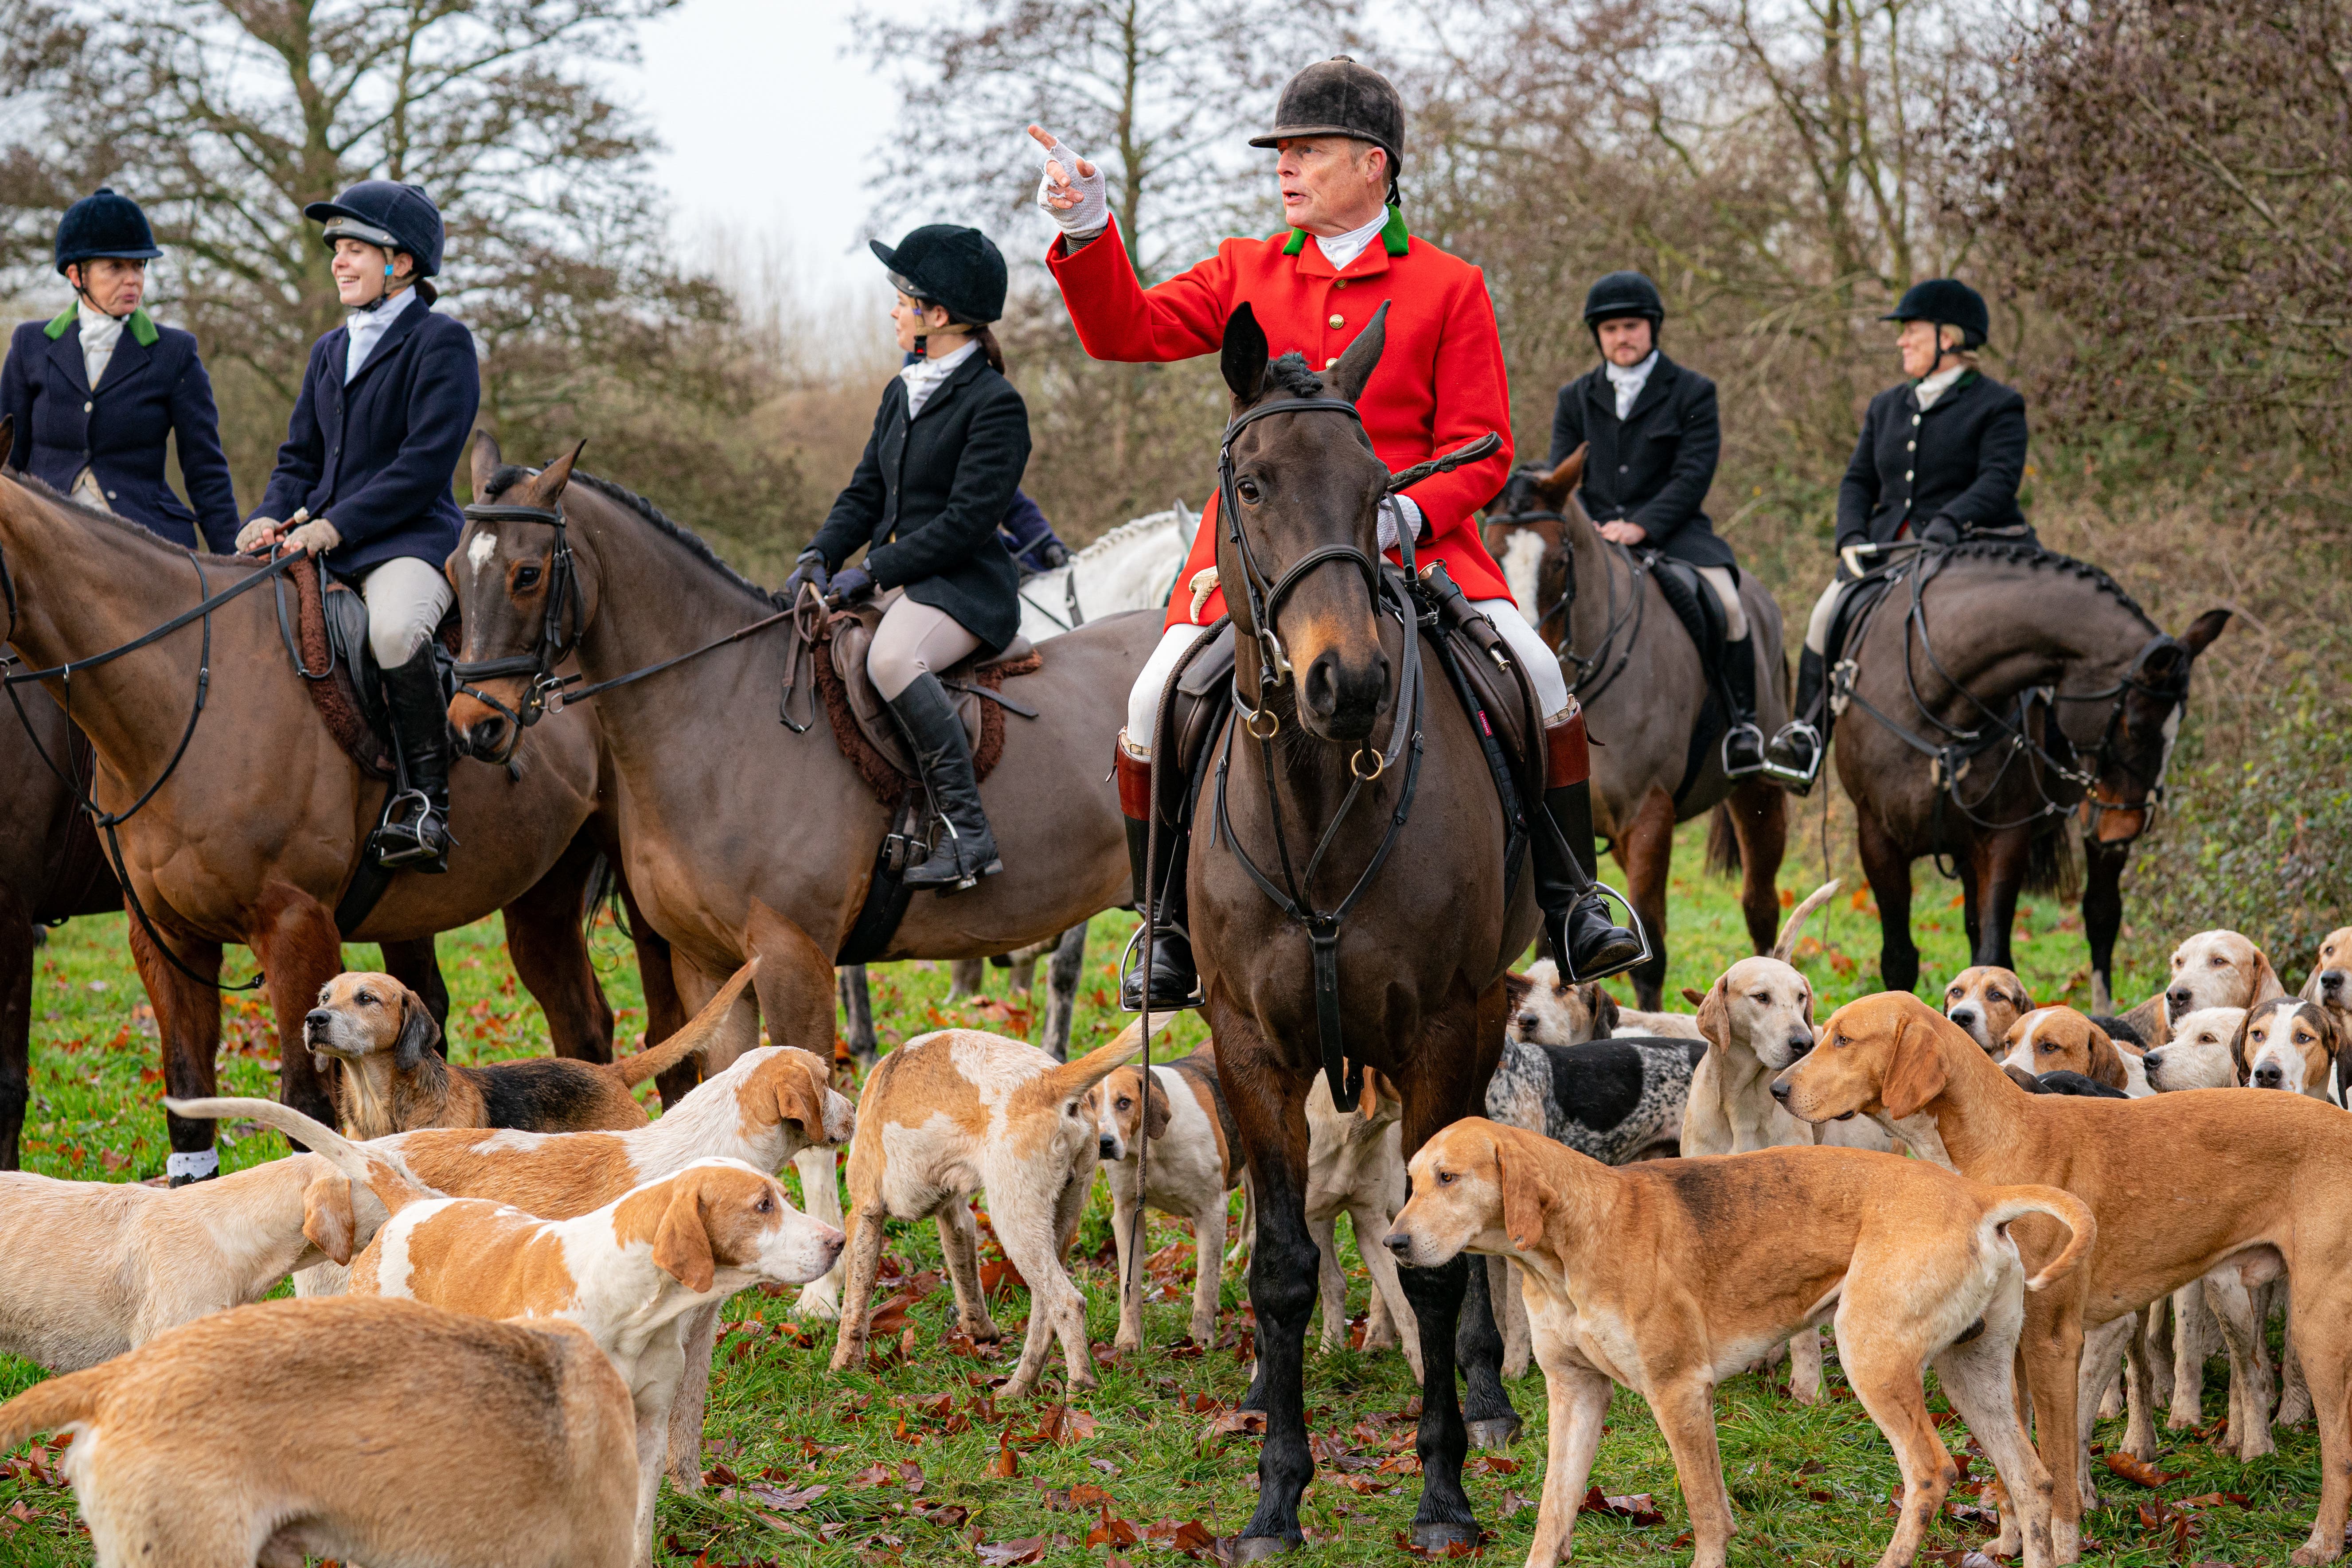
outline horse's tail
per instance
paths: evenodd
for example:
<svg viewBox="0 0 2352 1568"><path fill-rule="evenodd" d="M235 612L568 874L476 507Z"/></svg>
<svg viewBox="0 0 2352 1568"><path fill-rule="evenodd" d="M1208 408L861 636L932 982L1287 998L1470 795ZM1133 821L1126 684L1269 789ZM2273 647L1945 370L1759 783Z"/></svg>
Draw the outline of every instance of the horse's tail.
<svg viewBox="0 0 2352 1568"><path fill-rule="evenodd" d="M2080 862L2074 847L2074 835L2063 826L2058 830L2037 837L2029 842L2024 884L2025 891L2053 896L2067 904L2078 900L2081 895L2082 878Z"/></svg>
<svg viewBox="0 0 2352 1568"><path fill-rule="evenodd" d="M1726 877L1737 875L1741 870L1741 856L1738 839L1734 828L1730 803L1728 799L1717 805L1711 815L1706 854L1706 867L1709 872Z"/></svg>
<svg viewBox="0 0 2352 1568"><path fill-rule="evenodd" d="M1780 931L1770 955L1785 963L1790 961L1800 933L1810 915L1829 900L1842 888L1842 879L1833 879L1821 886L1793 909Z"/></svg>

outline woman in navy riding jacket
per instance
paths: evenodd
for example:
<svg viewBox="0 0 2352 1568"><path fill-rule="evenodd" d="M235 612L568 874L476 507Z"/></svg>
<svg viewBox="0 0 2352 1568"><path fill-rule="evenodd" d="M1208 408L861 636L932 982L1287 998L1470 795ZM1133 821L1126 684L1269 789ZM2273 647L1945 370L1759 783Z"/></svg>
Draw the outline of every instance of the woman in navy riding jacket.
<svg viewBox="0 0 2352 1568"><path fill-rule="evenodd" d="M418 186L373 180L354 184L333 202L310 204L305 216L321 222L347 322L316 342L268 491L236 542L246 551L278 542L308 551L339 578L356 583L368 609L370 645L380 668L407 787L373 843L379 864L436 873L446 870L448 749L446 700L429 641L454 596L441 568L457 543L463 518L450 493L453 477L479 406L479 363L469 331L432 310L445 232L436 206Z"/></svg>
<svg viewBox="0 0 2352 1568"><path fill-rule="evenodd" d="M75 289L75 302L50 321L25 322L15 330L0 380L0 410L15 421L9 464L83 501L140 523L172 542L193 549L201 538L216 553L230 551L236 531L236 504L210 384L191 333L155 324L142 307L147 262L161 254L142 213L131 200L103 188L68 208L57 231L55 266ZM175 438L187 502L164 481L166 445Z"/></svg>

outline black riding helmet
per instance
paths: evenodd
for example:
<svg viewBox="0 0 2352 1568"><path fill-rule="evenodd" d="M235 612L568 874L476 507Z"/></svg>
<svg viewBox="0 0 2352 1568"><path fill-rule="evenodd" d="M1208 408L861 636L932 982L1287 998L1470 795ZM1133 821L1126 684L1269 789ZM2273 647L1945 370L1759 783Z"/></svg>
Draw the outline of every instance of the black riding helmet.
<svg viewBox="0 0 2352 1568"><path fill-rule="evenodd" d="M1879 319L1890 321L1928 321L1939 329L1939 360L1942 351L1940 342L1940 328L1945 325L1956 326L1963 332L1962 352L1981 348L1990 336L1990 315L1985 300L1975 289L1955 279L1933 279L1916 283L1906 291L1895 310Z"/></svg>
<svg viewBox="0 0 2352 1568"><path fill-rule="evenodd" d="M1604 275L1590 288L1583 312L1583 320L1597 340L1597 328L1603 321L1633 317L1646 318L1652 324L1654 338L1664 317L1663 300L1654 282L1639 271L1622 270Z"/></svg>
<svg viewBox="0 0 2352 1568"><path fill-rule="evenodd" d="M886 268L895 288L919 300L945 308L955 321L985 326L1002 318L1008 285L1008 268L998 247L977 228L941 224L923 226L907 234L895 249L875 239L868 244Z"/></svg>
<svg viewBox="0 0 2352 1568"><path fill-rule="evenodd" d="M55 237L55 270L62 276L68 266L100 258L152 259L163 254L138 204L103 186L66 209Z"/></svg>
<svg viewBox="0 0 2352 1568"><path fill-rule="evenodd" d="M1333 135L1346 136L1380 146L1388 155L1391 204L1398 201L1396 183L1402 163L1406 118L1400 95L1385 77L1343 55L1307 67L1289 80L1279 97L1274 129L1249 141L1251 148L1275 148L1281 140Z"/></svg>

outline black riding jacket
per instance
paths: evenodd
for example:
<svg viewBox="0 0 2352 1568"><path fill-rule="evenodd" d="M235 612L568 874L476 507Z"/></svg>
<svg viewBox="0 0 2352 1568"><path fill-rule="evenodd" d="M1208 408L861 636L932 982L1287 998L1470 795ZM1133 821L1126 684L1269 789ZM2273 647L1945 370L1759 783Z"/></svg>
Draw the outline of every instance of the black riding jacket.
<svg viewBox="0 0 2352 1568"><path fill-rule="evenodd" d="M1890 543L1909 525L1914 533L1938 517L1949 519L1965 533L1990 529L2026 527L2017 497L2023 476L2028 437L2024 401L2019 392L1970 370L1922 413L1912 382L1878 394L1868 406L1860 438L1840 488L1835 542L1839 549L1862 542Z"/></svg>
<svg viewBox="0 0 2352 1568"><path fill-rule="evenodd" d="M1701 566L1733 566L1737 559L1702 509L1716 470L1721 442L1716 387L1708 378L1676 364L1661 353L1624 422L1616 418L1616 392L1600 365L1560 389L1556 406L1549 463L1555 468L1581 444L1591 443L1580 494L1583 507L1595 522L1626 520L1644 528L1648 544L1667 556Z"/></svg>

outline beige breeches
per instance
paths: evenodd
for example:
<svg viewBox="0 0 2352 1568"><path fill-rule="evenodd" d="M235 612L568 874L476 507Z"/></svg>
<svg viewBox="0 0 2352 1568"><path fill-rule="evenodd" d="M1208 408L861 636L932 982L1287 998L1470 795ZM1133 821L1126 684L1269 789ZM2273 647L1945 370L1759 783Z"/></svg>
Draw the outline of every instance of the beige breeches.
<svg viewBox="0 0 2352 1568"><path fill-rule="evenodd" d="M390 669L404 666L431 637L452 602L454 594L443 573L423 559L397 556L369 570L362 579L358 589L369 613L369 643L380 668Z"/></svg>
<svg viewBox="0 0 2352 1568"><path fill-rule="evenodd" d="M867 656L868 674L877 690L887 700L895 700L922 674L940 672L982 647L981 640L946 612L903 596L886 612L877 628Z"/></svg>
<svg viewBox="0 0 2352 1568"><path fill-rule="evenodd" d="M1732 570L1726 567L1710 566L1696 568L1718 600L1726 617L1726 639L1731 642L1740 641L1748 636L1747 620Z"/></svg>

